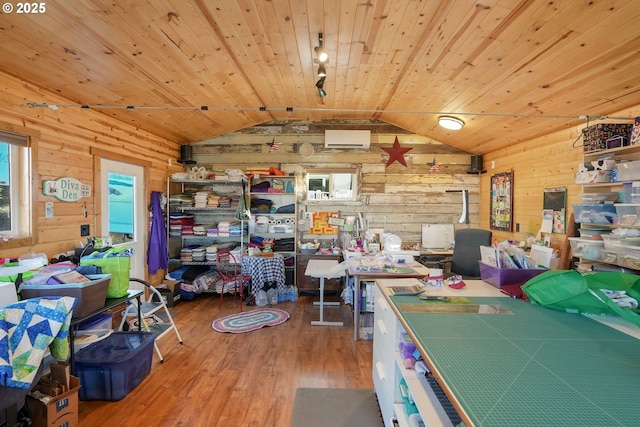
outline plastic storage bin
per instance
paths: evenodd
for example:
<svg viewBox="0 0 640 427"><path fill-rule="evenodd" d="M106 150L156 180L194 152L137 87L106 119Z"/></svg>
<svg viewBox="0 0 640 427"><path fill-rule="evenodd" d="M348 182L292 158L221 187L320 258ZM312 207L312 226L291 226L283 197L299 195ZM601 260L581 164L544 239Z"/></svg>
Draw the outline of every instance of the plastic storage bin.
<svg viewBox="0 0 640 427"><path fill-rule="evenodd" d="M606 203L602 204L573 204L575 223L585 223L608 224L616 222L618 218L615 204L610 203Z"/></svg>
<svg viewBox="0 0 640 427"><path fill-rule="evenodd" d="M604 248L604 241L584 239L573 237L568 237L571 245L573 256L588 258L586 259L599 260L601 257L601 253Z"/></svg>
<svg viewBox="0 0 640 427"><path fill-rule="evenodd" d="M86 277L92 280L88 282L69 284L56 284L30 285L23 283L20 287L20 292L23 299L35 298L45 296L70 296L78 299L73 309L72 319L86 316L95 311L105 306L107 292L110 282L111 274L101 274L99 275L87 275Z"/></svg>
<svg viewBox="0 0 640 427"><path fill-rule="evenodd" d="M596 204L606 202L614 202L618 201L619 197L619 193L615 192L604 192L600 193L580 193L580 199L581 203L590 204Z"/></svg>
<svg viewBox="0 0 640 427"><path fill-rule="evenodd" d="M608 235L611 231L610 229L597 229L579 228L580 238L592 240L604 240L604 235Z"/></svg>
<svg viewBox="0 0 640 427"><path fill-rule="evenodd" d="M624 267L636 270L640 270L640 247L636 246L630 246L620 245L617 247L618 251L618 265Z"/></svg>
<svg viewBox="0 0 640 427"><path fill-rule="evenodd" d="M86 320L81 322L78 326L78 331L87 330L92 330L113 329L113 319L114 315L110 313L103 313L93 316Z"/></svg>
<svg viewBox="0 0 640 427"><path fill-rule="evenodd" d="M413 342L408 334L402 333L399 340L398 349L401 354L403 359L407 359L414 356L413 355L416 349L416 345Z"/></svg>
<svg viewBox="0 0 640 427"><path fill-rule="evenodd" d="M130 331L126 332L114 332L108 337L89 346L78 352L75 356L75 369L82 385L79 395L80 400L97 400L116 401L122 399L139 384L150 372L152 363L155 334L142 331Z"/></svg>
<svg viewBox="0 0 640 427"><path fill-rule="evenodd" d="M615 251L617 246L623 238L622 236L611 234L605 234L607 235L602 235L602 239L604 243L604 249L607 250L613 250Z"/></svg>
<svg viewBox="0 0 640 427"><path fill-rule="evenodd" d="M640 225L640 204L615 204L616 211L618 216L618 224L625 226L633 226Z"/></svg>
<svg viewBox="0 0 640 427"><path fill-rule="evenodd" d="M640 180L640 161L631 161L629 162L621 162L617 164L618 169L619 179L621 181L629 181Z"/></svg>
<svg viewBox="0 0 640 427"><path fill-rule="evenodd" d="M520 284L524 284L525 282L543 272L548 271L547 269L499 269L495 267L479 261L481 280L482 280L496 287L500 288L504 286Z"/></svg>

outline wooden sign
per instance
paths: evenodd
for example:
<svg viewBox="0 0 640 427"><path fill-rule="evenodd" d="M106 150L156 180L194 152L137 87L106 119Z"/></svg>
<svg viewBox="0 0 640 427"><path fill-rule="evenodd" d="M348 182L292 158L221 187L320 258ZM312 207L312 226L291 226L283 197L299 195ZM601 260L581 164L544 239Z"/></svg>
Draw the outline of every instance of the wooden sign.
<svg viewBox="0 0 640 427"><path fill-rule="evenodd" d="M61 201L68 202L72 202L77 201L82 198L87 198L91 196L91 186L87 184L83 184L75 178L67 177L63 177L56 180L47 180L43 181L43 195L48 196L52 196Z"/></svg>

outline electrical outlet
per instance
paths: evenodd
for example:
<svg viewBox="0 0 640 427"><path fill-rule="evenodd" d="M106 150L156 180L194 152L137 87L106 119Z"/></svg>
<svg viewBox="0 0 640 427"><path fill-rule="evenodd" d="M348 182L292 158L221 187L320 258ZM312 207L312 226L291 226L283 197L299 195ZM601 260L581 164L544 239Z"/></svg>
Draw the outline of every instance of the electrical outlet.
<svg viewBox="0 0 640 427"><path fill-rule="evenodd" d="M90 235L90 226L89 224L85 224L80 226L80 233L81 237L88 236Z"/></svg>

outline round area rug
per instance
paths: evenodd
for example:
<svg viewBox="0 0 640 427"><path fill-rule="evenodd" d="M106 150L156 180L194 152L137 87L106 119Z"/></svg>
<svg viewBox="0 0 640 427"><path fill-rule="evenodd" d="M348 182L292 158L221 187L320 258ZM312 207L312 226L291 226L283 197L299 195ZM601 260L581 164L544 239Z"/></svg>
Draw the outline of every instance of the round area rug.
<svg viewBox="0 0 640 427"><path fill-rule="evenodd" d="M256 330L266 326L275 326L283 323L290 318L289 313L283 310L272 308L259 308L254 310L230 315L214 320L212 324L212 329L218 332L227 333L244 333Z"/></svg>

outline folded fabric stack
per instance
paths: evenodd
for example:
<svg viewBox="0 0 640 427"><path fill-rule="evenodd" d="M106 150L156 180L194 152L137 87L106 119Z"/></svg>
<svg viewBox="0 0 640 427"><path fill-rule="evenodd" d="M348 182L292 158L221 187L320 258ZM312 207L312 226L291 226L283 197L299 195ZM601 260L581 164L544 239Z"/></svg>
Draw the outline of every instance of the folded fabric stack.
<svg viewBox="0 0 640 427"><path fill-rule="evenodd" d="M206 260L210 262L216 261L217 257L218 247L214 245L211 245L206 248Z"/></svg>
<svg viewBox="0 0 640 427"><path fill-rule="evenodd" d="M212 226L206 230L206 236L209 237L218 237L219 235L218 227L216 226Z"/></svg>
<svg viewBox="0 0 640 427"><path fill-rule="evenodd" d="M207 207L210 208L218 208L219 206L219 202L220 198L222 197L214 193L209 193L207 200Z"/></svg>
<svg viewBox="0 0 640 427"><path fill-rule="evenodd" d="M226 196L221 196L218 201L218 207L221 208L226 209L230 209L232 206L232 200L230 197Z"/></svg>
<svg viewBox="0 0 640 427"><path fill-rule="evenodd" d="M229 230L230 236L235 236L233 237L241 236L243 233L242 224L241 226L240 222L236 221L237 222L231 223Z"/></svg>
<svg viewBox="0 0 640 427"><path fill-rule="evenodd" d="M205 248L200 247L198 248L194 248L192 252L192 258L194 262L201 262L205 261Z"/></svg>
<svg viewBox="0 0 640 427"><path fill-rule="evenodd" d="M169 205L172 207L192 207L194 202L192 194L183 193L178 194L174 194L170 195L169 200Z"/></svg>
<svg viewBox="0 0 640 427"><path fill-rule="evenodd" d="M179 237L184 234L194 234L192 229L194 222L194 215L186 213L175 212L170 214L169 220L170 236L175 237Z"/></svg>
<svg viewBox="0 0 640 427"><path fill-rule="evenodd" d="M280 251L294 251L295 249L295 243L293 238L283 238L281 239L277 239L274 241L273 250L277 252Z"/></svg>
<svg viewBox="0 0 640 427"><path fill-rule="evenodd" d="M193 252L192 248L188 247L184 247L181 249L180 258L180 262L184 263L187 262L192 262L193 260Z"/></svg>
<svg viewBox="0 0 640 427"><path fill-rule="evenodd" d="M209 193L208 191L199 191L195 193L194 198L194 205L193 203L194 208L206 208L208 199Z"/></svg>
<svg viewBox="0 0 640 427"><path fill-rule="evenodd" d="M222 221L218 223L218 236L221 237L230 237L230 222L228 221Z"/></svg>
<svg viewBox="0 0 640 427"><path fill-rule="evenodd" d="M193 228L193 235L196 236L206 236L207 234L207 230L211 227L207 225L194 225Z"/></svg>

